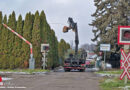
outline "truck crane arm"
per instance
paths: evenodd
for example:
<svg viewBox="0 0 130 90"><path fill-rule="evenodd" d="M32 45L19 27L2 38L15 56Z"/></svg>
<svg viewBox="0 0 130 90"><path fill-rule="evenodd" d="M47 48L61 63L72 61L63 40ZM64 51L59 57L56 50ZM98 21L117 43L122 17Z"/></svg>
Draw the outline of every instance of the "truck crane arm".
<svg viewBox="0 0 130 90"><path fill-rule="evenodd" d="M70 16L68 19L69 27L65 26L64 25L63 31L64 33L69 32L67 31L72 29L75 33L75 58L77 58L78 54L78 48L79 40L78 35L77 22L76 24Z"/></svg>

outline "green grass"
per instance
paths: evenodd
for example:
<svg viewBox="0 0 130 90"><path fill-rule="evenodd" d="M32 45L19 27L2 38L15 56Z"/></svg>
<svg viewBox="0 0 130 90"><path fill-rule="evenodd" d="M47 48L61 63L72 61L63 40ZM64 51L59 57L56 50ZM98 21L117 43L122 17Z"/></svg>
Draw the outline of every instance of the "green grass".
<svg viewBox="0 0 130 90"><path fill-rule="evenodd" d="M120 74L124 71L119 69L118 70L114 70L106 71L99 71L95 73L99 74Z"/></svg>
<svg viewBox="0 0 130 90"><path fill-rule="evenodd" d="M7 69L0 69L0 71L5 72L24 72L32 74L34 72L49 72L49 70L37 69L31 70L33 69L13 69L15 70Z"/></svg>
<svg viewBox="0 0 130 90"><path fill-rule="evenodd" d="M130 81L129 79L126 85L124 83L124 79L122 80L119 79L119 77L109 78L105 78L107 77L103 78L104 79L100 80L100 84L101 90L121 90L123 89L118 87L121 87L130 86Z"/></svg>
<svg viewBox="0 0 130 90"><path fill-rule="evenodd" d="M124 78L123 80L120 80L120 78L116 76L114 77L104 77L100 80L100 84L101 90L121 90L123 89L118 87L121 87L130 86L130 81L128 78L128 82L125 86L124 82ZM123 70L117 69L112 69L114 70L111 70L107 71L109 70L103 71L94 72L97 74L117 74L121 75L123 72Z"/></svg>

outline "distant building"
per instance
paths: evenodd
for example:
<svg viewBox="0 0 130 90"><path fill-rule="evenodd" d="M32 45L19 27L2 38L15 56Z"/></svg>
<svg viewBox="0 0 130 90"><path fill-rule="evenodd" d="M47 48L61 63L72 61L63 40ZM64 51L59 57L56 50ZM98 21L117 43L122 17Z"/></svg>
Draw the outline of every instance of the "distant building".
<svg viewBox="0 0 130 90"><path fill-rule="evenodd" d="M87 59L93 59L97 57L97 56L98 55L93 52L87 51Z"/></svg>

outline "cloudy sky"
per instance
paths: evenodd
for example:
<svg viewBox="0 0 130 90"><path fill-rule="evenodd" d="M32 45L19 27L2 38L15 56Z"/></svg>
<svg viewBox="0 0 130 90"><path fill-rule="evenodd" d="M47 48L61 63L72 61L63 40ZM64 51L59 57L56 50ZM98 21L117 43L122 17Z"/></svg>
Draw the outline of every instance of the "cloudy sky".
<svg viewBox="0 0 130 90"><path fill-rule="evenodd" d="M30 11L34 14L37 9L40 13L41 10L44 10L47 18L48 23L50 24L51 28L55 30L56 35L57 35L59 41L62 38L68 42L70 43L73 39L74 42L74 33L71 31L67 32L69 33L64 33L63 34L62 29L64 25L68 25L67 22L68 17L72 17L75 22L77 22L78 26L79 34L79 39L80 45L87 43L94 43L92 42L91 42L91 38L93 38L92 27L91 27L87 24L91 23L92 19L93 19L90 15L94 13L96 8L95 8L93 0L0 0L0 11L2 11L4 15L5 14L9 15L14 10L16 13L17 18L19 14L23 14L22 15L24 19L26 13Z"/></svg>

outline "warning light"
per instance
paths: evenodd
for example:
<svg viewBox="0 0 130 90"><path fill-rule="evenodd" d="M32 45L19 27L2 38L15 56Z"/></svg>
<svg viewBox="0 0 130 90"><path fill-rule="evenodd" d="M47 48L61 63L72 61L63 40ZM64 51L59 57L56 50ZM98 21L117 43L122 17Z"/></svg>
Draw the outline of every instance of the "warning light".
<svg viewBox="0 0 130 90"><path fill-rule="evenodd" d="M123 37L127 39L130 39L130 31L124 31L124 33Z"/></svg>
<svg viewBox="0 0 130 90"><path fill-rule="evenodd" d="M41 52L48 52L49 50L49 44L41 44Z"/></svg>
<svg viewBox="0 0 130 90"><path fill-rule="evenodd" d="M120 46L120 44L124 45L128 44L126 45L130 45L130 26L118 26L118 43Z"/></svg>
<svg viewBox="0 0 130 90"><path fill-rule="evenodd" d="M49 46L43 46L43 50L48 51L49 50Z"/></svg>

